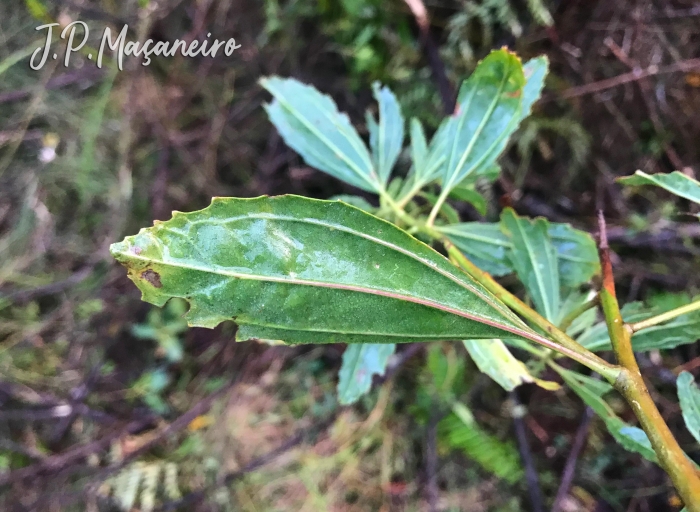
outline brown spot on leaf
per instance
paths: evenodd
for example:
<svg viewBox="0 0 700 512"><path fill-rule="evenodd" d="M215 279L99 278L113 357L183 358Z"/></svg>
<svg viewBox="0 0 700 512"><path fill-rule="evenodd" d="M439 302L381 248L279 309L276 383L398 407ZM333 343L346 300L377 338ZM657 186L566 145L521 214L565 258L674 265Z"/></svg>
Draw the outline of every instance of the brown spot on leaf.
<svg viewBox="0 0 700 512"><path fill-rule="evenodd" d="M141 273L140 277L148 282L152 285L157 288L161 288L162 286L160 275L152 269L148 269Z"/></svg>

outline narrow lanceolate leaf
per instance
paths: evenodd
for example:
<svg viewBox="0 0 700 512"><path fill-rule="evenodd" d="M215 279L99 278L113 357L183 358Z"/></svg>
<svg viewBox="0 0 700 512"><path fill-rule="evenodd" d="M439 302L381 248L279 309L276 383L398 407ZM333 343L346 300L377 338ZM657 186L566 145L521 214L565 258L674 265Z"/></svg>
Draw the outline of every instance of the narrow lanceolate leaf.
<svg viewBox="0 0 700 512"><path fill-rule="evenodd" d="M527 368L522 362L515 358L502 341L498 339L488 340L466 340L462 342L480 371L488 375L507 391L511 391L521 384L528 383L535 383L546 390L554 390L559 389L558 383L538 379L531 375Z"/></svg>
<svg viewBox="0 0 700 512"><path fill-rule="evenodd" d="M667 174L660 173L650 175L638 170L634 175L626 177L618 178L617 181L625 185L637 186L648 185L654 185L662 188L676 195L700 204L700 182L689 177L678 171Z"/></svg>
<svg viewBox="0 0 700 512"><path fill-rule="evenodd" d="M192 326L212 327L228 319L238 323L237 340L259 339L301 343L376 343L495 338L511 332L517 338L541 339L489 292L435 251L393 225L342 202L322 201L295 196L249 198L215 198L208 208L187 214L176 212L171 220L157 224L111 246L112 255L129 269L129 276L141 290L145 301L161 306L171 297L182 297L191 304L186 318Z"/></svg>
<svg viewBox="0 0 700 512"><path fill-rule="evenodd" d="M512 247L509 237L502 232L499 224L489 223L469 222L435 227L441 232L447 236L455 245L461 251L478 267L494 276L501 276L513 272L513 267L507 256Z"/></svg>
<svg viewBox="0 0 700 512"><path fill-rule="evenodd" d="M602 419L611 435L627 450L638 453L652 462L657 462L656 456L647 435L641 429L629 425L617 416L612 409L602 397L606 393L612 389L610 385L570 370L566 370L555 365L554 368L568 386Z"/></svg>
<svg viewBox="0 0 700 512"><path fill-rule="evenodd" d="M402 149L404 136L404 121L399 104L395 96L388 87L382 87L377 83L373 83L374 96L379 105L379 121L370 132L370 146L380 182L385 186L388 181L389 177Z"/></svg>
<svg viewBox="0 0 700 512"><path fill-rule="evenodd" d="M450 190L466 177L478 169L491 165L505 147L505 142L515 129L520 121L523 89L525 84L525 79L521 62L516 56L504 49L490 53L477 67L473 74L463 84L460 90L458 104L459 112L449 119L445 134L447 140L448 156L442 179L443 188Z"/></svg>
<svg viewBox="0 0 700 512"><path fill-rule="evenodd" d="M471 222L436 227L442 232L468 257L480 268L495 276L501 276L513 272L514 268L507 255L513 247L510 236L502 232L500 224ZM567 224L547 223L547 231L557 253L561 287L575 288L588 281L601 270L595 243L588 233L575 229Z"/></svg>
<svg viewBox="0 0 700 512"><path fill-rule="evenodd" d="M413 118L410 125L412 166L401 196L413 192L438 179L444 166L447 143L444 134L448 119L444 120L433 137L429 146L428 144L423 127L418 119Z"/></svg>
<svg viewBox="0 0 700 512"><path fill-rule="evenodd" d="M530 115L534 104L540 97L544 84L544 80L548 72L548 60L546 56L542 56L529 60L523 67L523 75L525 80L525 84L522 91L522 97L521 106L518 119L509 129L507 136L502 139L496 147L493 152L496 158L504 151L509 141L510 136L518 127L521 122ZM458 104L461 108L462 103L469 98L469 89L465 81L459 91ZM479 174L483 173L482 169L477 169L473 174Z"/></svg>
<svg viewBox="0 0 700 512"><path fill-rule="evenodd" d="M395 343L381 344L366 343L349 345L343 354L342 365L339 373L338 392L339 403L347 405L354 403L370 390L373 376L384 374L389 359L395 350Z"/></svg>
<svg viewBox="0 0 700 512"><path fill-rule="evenodd" d="M520 279L523 283L534 302L538 311L551 321L555 321L560 308L560 284L557 252L548 233L548 224L546 220L540 219L531 220L517 216L512 209L508 208L502 212L501 220L502 226L511 237L512 248L508 256Z"/></svg>
<svg viewBox="0 0 700 512"><path fill-rule="evenodd" d="M361 189L372 192L378 192L382 187L368 150L346 115L339 112L336 105L330 97L319 92L314 88L292 79L283 79L278 76L261 79L261 85L273 95L275 101L265 106L271 121L275 126L286 143L304 158L307 164Z"/></svg>
<svg viewBox="0 0 700 512"><path fill-rule="evenodd" d="M646 328L632 335L632 344L635 351L643 352L653 350L670 349L681 345L693 343L700 338L700 312L693 312L676 318L666 323ZM583 333L577 340L582 345L591 351L610 350L611 346L605 323L600 322ZM660 310L646 308L640 303L625 304L621 311L624 321L630 323L638 322L664 312Z"/></svg>
<svg viewBox="0 0 700 512"><path fill-rule="evenodd" d="M700 442L700 390L695 382L692 374L684 371L678 377L677 382L678 394L683 417L686 425L688 429L699 444Z"/></svg>
<svg viewBox="0 0 700 512"><path fill-rule="evenodd" d="M418 119L412 118L410 122L411 155L412 163L412 168L410 172L411 181L415 183L423 183L426 177L429 149L423 126Z"/></svg>

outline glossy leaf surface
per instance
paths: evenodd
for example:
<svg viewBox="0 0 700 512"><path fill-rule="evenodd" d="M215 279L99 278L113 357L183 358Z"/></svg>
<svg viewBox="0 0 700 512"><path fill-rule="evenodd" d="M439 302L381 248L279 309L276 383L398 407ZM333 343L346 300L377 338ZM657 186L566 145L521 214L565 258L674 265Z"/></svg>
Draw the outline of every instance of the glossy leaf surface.
<svg viewBox="0 0 700 512"><path fill-rule="evenodd" d="M237 339L281 340L290 343L376 343L495 338L511 332L516 337L537 339L537 335L485 289L429 247L391 224L344 203L307 199L295 195L249 199L215 198L208 208L187 214L182 213L111 246L112 255L129 269L129 276L142 291L144 300L161 306L171 297L184 297L191 305L186 317L192 326L212 327L228 319L238 323Z"/></svg>
<svg viewBox="0 0 700 512"><path fill-rule="evenodd" d="M678 376L677 381L678 394L682 413L686 426L698 443L700 443L700 390L695 382L693 375L685 370Z"/></svg>
<svg viewBox="0 0 700 512"><path fill-rule="evenodd" d="M557 252L549 236L547 221L541 218L533 220L520 217L511 209L507 208L502 214L501 218L502 226L510 236L512 248L508 255L520 279L527 289L535 304L538 311L550 321L555 321L560 307L560 284Z"/></svg>
<svg viewBox="0 0 700 512"><path fill-rule="evenodd" d="M293 79L283 79L278 76L261 79L261 85L273 95L274 99L272 103L265 105L267 113L287 145L293 149L303 157L307 164L361 189L372 192L378 192L382 187L372 161L369 151L345 114L339 112L336 105L330 97L321 93L311 86L303 84Z"/></svg>
<svg viewBox="0 0 700 512"><path fill-rule="evenodd" d="M390 357L395 351L395 344L380 344L367 343L361 344L348 345L343 355L341 368L339 373L338 396L340 404L347 405L354 403L371 389L373 375L383 375Z"/></svg>
<svg viewBox="0 0 700 512"><path fill-rule="evenodd" d="M444 134L447 145L447 158L442 179L443 187L449 190L478 169L489 166L493 163L505 147L505 143L517 126L521 118L522 97L525 79L521 62L515 55L502 49L491 52L477 67L474 72L462 85L458 99L458 113L449 118Z"/></svg>
<svg viewBox="0 0 700 512"><path fill-rule="evenodd" d="M488 340L465 340L463 343L479 370L489 376L507 391L511 391L521 384L528 383L535 383L544 389L555 390L559 388L558 383L541 380L531 375L524 363L515 358L502 341L498 339Z"/></svg>
<svg viewBox="0 0 700 512"><path fill-rule="evenodd" d="M700 182L689 177L678 171L666 174L660 173L651 175L638 170L634 175L620 178L616 180L624 185L638 186L647 185L652 185L660 187L676 195L700 204Z"/></svg>
<svg viewBox="0 0 700 512"><path fill-rule="evenodd" d="M404 121L399 104L395 96L387 86L382 87L377 83L373 83L374 96L379 105L379 120L370 132L370 146L373 158L380 182L384 185L388 182L389 177L402 149L404 136Z"/></svg>

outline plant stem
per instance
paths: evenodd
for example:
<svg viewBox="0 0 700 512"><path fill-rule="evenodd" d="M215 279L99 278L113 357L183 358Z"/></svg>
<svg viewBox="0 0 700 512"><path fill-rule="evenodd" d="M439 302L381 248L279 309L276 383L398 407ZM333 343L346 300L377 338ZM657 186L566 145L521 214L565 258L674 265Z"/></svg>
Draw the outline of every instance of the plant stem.
<svg viewBox="0 0 700 512"><path fill-rule="evenodd" d="M598 305L599 299L597 295L596 296L582 304L573 310L567 315L559 322L559 329L565 332L577 318L590 309L591 309Z"/></svg>
<svg viewBox="0 0 700 512"><path fill-rule="evenodd" d="M625 398L632 408L642 427L648 436L660 464L669 475L676 489L683 500L689 512L700 512L700 478L692 464L678 444L650 396L635 358L631 343L632 329L624 324L617 299L603 214L599 211L600 240L599 244L603 277L603 287L600 292L600 298L614 352L620 364L624 367L614 386Z"/></svg>
<svg viewBox="0 0 700 512"><path fill-rule="evenodd" d="M646 328L660 324L673 319L677 317L700 309L700 300L691 303L645 320L644 320L627 325L633 334L634 333Z"/></svg>
<svg viewBox="0 0 700 512"><path fill-rule="evenodd" d="M531 340L569 357L598 373L612 383L617 380L620 370L617 366L611 364L584 348L522 301L503 287L488 274L477 267L470 261L448 240L443 237L436 231L426 227L423 231L441 240L448 253L458 264L463 269L515 312L526 318L553 338L554 342L543 338Z"/></svg>
<svg viewBox="0 0 700 512"><path fill-rule="evenodd" d="M426 224L428 228L432 227L437 216L449 193L450 188L443 188L436 202L431 211L427 220Z"/></svg>

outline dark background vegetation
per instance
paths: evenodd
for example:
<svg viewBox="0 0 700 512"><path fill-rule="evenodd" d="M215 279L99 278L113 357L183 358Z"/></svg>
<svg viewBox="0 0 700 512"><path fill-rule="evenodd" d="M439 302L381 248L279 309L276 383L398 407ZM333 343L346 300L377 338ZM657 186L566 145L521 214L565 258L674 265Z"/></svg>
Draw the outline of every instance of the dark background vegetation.
<svg viewBox="0 0 700 512"><path fill-rule="evenodd" d="M433 131L458 84L490 49L506 45L525 59L545 53L552 64L544 96L502 160L504 173L492 190L491 221L509 203L521 214L540 215L594 232L594 211L603 208L608 216L620 290L626 301L654 298L661 291L697 293L700 226L690 215L693 206L655 189L623 190L613 179L635 171L698 173L700 160L700 3L689 1L427 0L431 38L422 37L408 5L399 0L207 0L22 2L0 1L0 501L3 510L120 510L115 478L147 482L149 471L162 477L151 485L156 507L173 510L423 510L504 511L533 510L525 477L508 483L458 451L446 448L437 425L442 409L431 371L437 363L459 367L461 397L468 402L482 428L514 447L513 400L475 369L460 345L402 346L385 382L353 408L339 408L333 392L343 346L279 347L232 342L235 326L227 323L213 330L185 328L182 304L174 302L161 310L140 301L138 292L107 253L109 244L177 211L206 207L212 197L292 193L321 198L357 191L309 167L280 140L260 105L268 98L256 81L270 74L295 77L331 95L365 135L364 110L372 105L370 84L376 79L393 87L407 116L418 116ZM522 422L547 508L551 506L576 437L585 442L559 502L565 511L676 511L676 498L662 470L618 446L572 394L521 387L518 397L528 409ZM69 22L76 19L88 22L95 46L105 26L130 25L130 39L234 38L243 46L228 58L155 58L148 68L127 57L124 71L114 73L76 55L68 68L51 60L39 72L28 68L28 54L42 38L33 28L47 21ZM660 410L672 425L681 425L672 383L680 369L697 370L700 360L696 343L642 360ZM473 208L458 205L464 220L479 218ZM147 496L133 505L136 510L151 510ZM611 404L632 421L621 401Z"/></svg>

